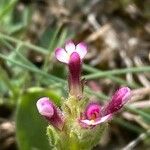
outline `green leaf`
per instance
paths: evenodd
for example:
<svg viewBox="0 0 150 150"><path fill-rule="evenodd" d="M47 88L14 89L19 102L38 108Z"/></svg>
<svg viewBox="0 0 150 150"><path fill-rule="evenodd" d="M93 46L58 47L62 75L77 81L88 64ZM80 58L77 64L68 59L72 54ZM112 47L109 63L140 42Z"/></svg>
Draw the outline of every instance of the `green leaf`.
<svg viewBox="0 0 150 150"><path fill-rule="evenodd" d="M47 96L48 97L52 100L53 100L55 104L60 105L60 99L62 99L58 96L56 95L59 93L56 93L57 91L47 89L37 88L30 88L30 89L25 92L25 93L21 95L17 109L16 128L17 126L17 137L18 145L20 150L49 150L51 149L49 145L48 138L46 134L46 128L48 124L45 120L45 119L41 117L37 110L36 105L36 103L39 98Z"/></svg>

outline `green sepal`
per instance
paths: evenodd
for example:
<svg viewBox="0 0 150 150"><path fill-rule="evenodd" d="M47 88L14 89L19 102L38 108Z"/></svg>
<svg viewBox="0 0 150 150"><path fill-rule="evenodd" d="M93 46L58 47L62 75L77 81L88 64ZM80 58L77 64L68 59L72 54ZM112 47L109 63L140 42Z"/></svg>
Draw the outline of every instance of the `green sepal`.
<svg viewBox="0 0 150 150"><path fill-rule="evenodd" d="M53 126L49 125L47 128L47 134L49 142L50 145L53 150L60 150L60 144L61 146L60 139L60 135L59 134Z"/></svg>
<svg viewBox="0 0 150 150"><path fill-rule="evenodd" d="M103 132L107 126L107 124L101 124L94 127L83 128L79 122L80 118L82 113L84 113L86 105L88 104L89 100L85 98L79 100L72 96L68 96L70 97L63 103L62 109L65 114L66 120L65 125L65 129L67 134L67 138L69 142L68 145L71 148L72 146L72 149L68 149L71 150L89 150L96 146L100 140L103 134Z"/></svg>
<svg viewBox="0 0 150 150"><path fill-rule="evenodd" d="M84 128L79 125L78 126L79 122L78 124L74 124L72 127L72 131L75 136L76 134L76 136L78 140L78 145L80 145L80 149L82 150L86 150L91 149L95 146L97 145L101 138L103 134L103 133L107 127L107 126L106 122L105 124L101 124L94 127Z"/></svg>

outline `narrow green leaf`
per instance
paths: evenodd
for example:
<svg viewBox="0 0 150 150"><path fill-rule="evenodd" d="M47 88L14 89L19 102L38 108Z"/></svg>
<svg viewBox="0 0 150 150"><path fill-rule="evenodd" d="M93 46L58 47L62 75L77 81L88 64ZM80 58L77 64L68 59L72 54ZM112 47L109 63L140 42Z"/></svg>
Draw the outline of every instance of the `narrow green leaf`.
<svg viewBox="0 0 150 150"><path fill-rule="evenodd" d="M91 74L89 75L84 76L84 78L88 79L86 80L100 78L101 77L113 75L117 75L129 73L133 73L144 72L150 72L150 66L146 66L142 67L134 67L122 69L117 69L105 71L100 72Z"/></svg>
<svg viewBox="0 0 150 150"><path fill-rule="evenodd" d="M110 75L106 76L103 76L107 78L108 78L117 83L123 85L127 85L133 88L136 88L140 86L136 83L129 83L125 80L124 80L119 77L114 76ZM98 73L104 72L100 70L85 64L83 66L83 69L89 72L93 73L97 73L100 72Z"/></svg>

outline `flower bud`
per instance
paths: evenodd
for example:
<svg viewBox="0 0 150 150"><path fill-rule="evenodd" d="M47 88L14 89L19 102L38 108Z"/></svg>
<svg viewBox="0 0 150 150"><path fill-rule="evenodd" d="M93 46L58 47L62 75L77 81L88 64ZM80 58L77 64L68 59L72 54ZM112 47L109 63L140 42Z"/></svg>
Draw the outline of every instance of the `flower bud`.
<svg viewBox="0 0 150 150"><path fill-rule="evenodd" d="M50 98L44 97L38 100L36 106L37 104L37 108L40 114L46 118L49 122L51 124L55 127L61 130L62 130L64 123L64 118L62 112L48 99Z"/></svg>
<svg viewBox="0 0 150 150"><path fill-rule="evenodd" d="M69 61L69 65L68 63L69 67L69 90L70 94L75 96L76 97L81 96L82 94L81 79L80 80L81 72L81 60L79 54L75 52L74 51L71 55Z"/></svg>
<svg viewBox="0 0 150 150"><path fill-rule="evenodd" d="M121 88L116 92L115 93L112 97L111 101L104 107L103 111L104 115L107 115L111 113L114 113L121 109L125 103L129 100L131 94L131 90L127 87L123 87Z"/></svg>

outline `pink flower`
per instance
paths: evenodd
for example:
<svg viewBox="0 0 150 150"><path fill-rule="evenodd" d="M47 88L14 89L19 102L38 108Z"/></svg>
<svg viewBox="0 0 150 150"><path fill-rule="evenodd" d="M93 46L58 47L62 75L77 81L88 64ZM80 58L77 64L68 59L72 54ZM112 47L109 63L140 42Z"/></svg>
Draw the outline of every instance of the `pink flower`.
<svg viewBox="0 0 150 150"><path fill-rule="evenodd" d="M86 116L84 116L85 118L81 120L80 121L80 122L82 126L83 127L94 126L109 120L112 118L112 114L111 114L104 116L102 115L101 108L102 108L100 104L98 103L89 103L87 107L84 114Z"/></svg>
<svg viewBox="0 0 150 150"><path fill-rule="evenodd" d="M57 48L55 51L55 55L58 60L64 63L68 64L69 74L68 80L69 84L69 94L75 96L77 99L82 97L83 83L82 85L81 77L82 59L83 59L87 52L87 46L82 42L78 44L77 43L76 47L72 41L66 42L65 49L61 48Z"/></svg>
<svg viewBox="0 0 150 150"><path fill-rule="evenodd" d="M93 102L89 104L86 108L85 113L86 111L85 115L88 120L93 120L97 118L100 118L101 116L101 108L100 104L95 102L96 103Z"/></svg>
<svg viewBox="0 0 150 150"><path fill-rule="evenodd" d="M113 117L114 113L118 112L129 99L131 94L131 90L127 87L122 87L124 88L121 88L113 95L111 100L107 105L102 108L99 103L90 103L85 110L84 117L85 115L85 118L80 120L80 122L83 127L90 126L94 126L100 124L109 120Z"/></svg>
<svg viewBox="0 0 150 150"><path fill-rule="evenodd" d="M46 118L49 122L51 124L55 127L61 130L62 130L64 123L64 117L62 113L59 108L56 107L49 99L50 98L44 97L40 99L39 99L36 104L38 110L40 114Z"/></svg>
<svg viewBox="0 0 150 150"><path fill-rule="evenodd" d="M84 58L87 52L87 45L86 47L85 43L82 42L78 44L75 46L75 45L72 41L68 41L65 46L65 49L61 48L56 48L55 53L55 57L61 62L68 64L69 62L70 57L72 53L76 52L79 56L81 60Z"/></svg>

